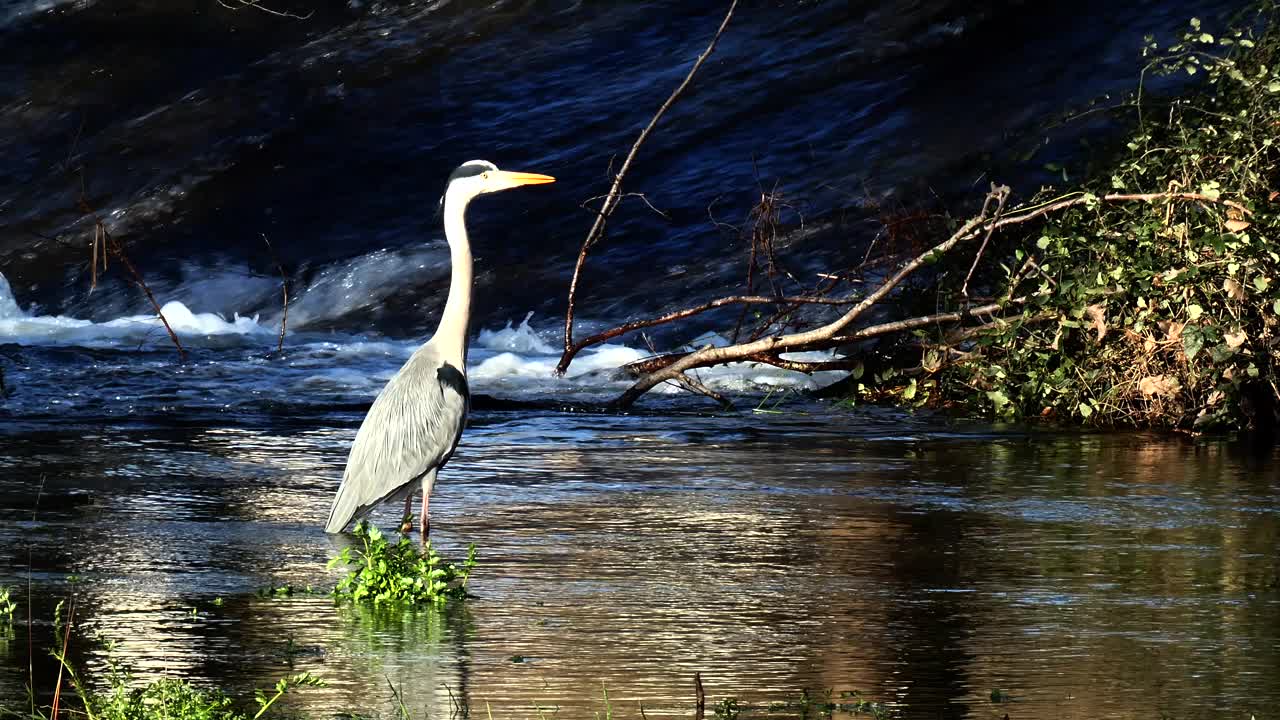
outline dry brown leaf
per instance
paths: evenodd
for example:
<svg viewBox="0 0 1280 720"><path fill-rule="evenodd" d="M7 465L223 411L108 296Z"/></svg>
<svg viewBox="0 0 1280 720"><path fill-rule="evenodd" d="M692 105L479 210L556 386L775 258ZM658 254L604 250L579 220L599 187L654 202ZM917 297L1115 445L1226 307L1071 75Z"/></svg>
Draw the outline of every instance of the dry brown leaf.
<svg viewBox="0 0 1280 720"><path fill-rule="evenodd" d="M1155 340L1148 337L1143 344L1144 351L1151 353L1157 348L1157 344Z"/></svg>
<svg viewBox="0 0 1280 720"><path fill-rule="evenodd" d="M1246 297L1243 285L1233 278L1226 278L1223 283L1223 289L1228 295L1230 299L1238 301L1244 301Z"/></svg>
<svg viewBox="0 0 1280 720"><path fill-rule="evenodd" d="M1238 348L1244 344L1248 338L1247 333L1242 329L1237 329L1237 331L1233 333L1228 333L1224 335L1224 339L1228 347L1232 349Z"/></svg>
<svg viewBox="0 0 1280 720"><path fill-rule="evenodd" d="M1105 304L1100 303L1085 307L1085 314L1093 324L1093 326L1097 334L1097 340L1100 342L1104 339L1107 333L1108 327L1106 323L1106 311Z"/></svg>
<svg viewBox="0 0 1280 720"><path fill-rule="evenodd" d="M1241 232L1250 227L1251 223L1240 219L1230 219L1225 222L1225 227L1230 231L1236 233Z"/></svg>
<svg viewBox="0 0 1280 720"><path fill-rule="evenodd" d="M1140 380L1138 386L1141 393L1151 398L1156 396L1170 398L1175 397L1181 387L1178 379L1165 375L1146 377Z"/></svg>
<svg viewBox="0 0 1280 720"><path fill-rule="evenodd" d="M1165 332L1167 342L1175 342L1180 340L1185 324L1175 321L1162 321L1158 323L1158 327Z"/></svg>
<svg viewBox="0 0 1280 720"><path fill-rule="evenodd" d="M1220 390L1215 390L1211 394L1206 402L1207 406L1214 406L1221 402L1226 395Z"/></svg>
<svg viewBox="0 0 1280 720"><path fill-rule="evenodd" d="M1275 191L1271 191L1268 197L1268 201L1275 201L1277 197L1280 197L1280 192Z"/></svg>

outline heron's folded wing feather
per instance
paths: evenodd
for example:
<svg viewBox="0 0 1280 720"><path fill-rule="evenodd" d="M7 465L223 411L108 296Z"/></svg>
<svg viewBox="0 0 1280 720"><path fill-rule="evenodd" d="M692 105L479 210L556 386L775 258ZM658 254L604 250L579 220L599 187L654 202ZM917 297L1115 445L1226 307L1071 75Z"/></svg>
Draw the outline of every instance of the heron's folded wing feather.
<svg viewBox="0 0 1280 720"><path fill-rule="evenodd" d="M460 437L468 409L468 398L465 378L461 370L444 363L428 344L415 353L387 384L372 405L359 430L351 449L343 479L326 525L326 532L340 532L349 523L430 470L441 466L449 459Z"/></svg>

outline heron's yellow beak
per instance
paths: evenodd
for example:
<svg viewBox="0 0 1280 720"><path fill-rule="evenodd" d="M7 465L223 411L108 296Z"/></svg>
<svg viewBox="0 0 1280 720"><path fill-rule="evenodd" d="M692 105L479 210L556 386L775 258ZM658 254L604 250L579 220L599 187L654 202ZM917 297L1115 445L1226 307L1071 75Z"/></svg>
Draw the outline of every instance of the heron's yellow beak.
<svg viewBox="0 0 1280 720"><path fill-rule="evenodd" d="M545 175L533 173L506 171L498 171L490 172L489 183L493 190L499 190L512 188L525 185L544 184L555 182L555 178Z"/></svg>

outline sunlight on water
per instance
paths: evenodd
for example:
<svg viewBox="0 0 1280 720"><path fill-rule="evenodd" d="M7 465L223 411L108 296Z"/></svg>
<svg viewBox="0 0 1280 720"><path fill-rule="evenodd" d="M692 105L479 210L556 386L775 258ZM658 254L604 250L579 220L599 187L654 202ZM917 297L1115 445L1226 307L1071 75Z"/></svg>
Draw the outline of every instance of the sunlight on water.
<svg viewBox="0 0 1280 720"><path fill-rule="evenodd" d="M801 690L857 690L897 704L911 717L936 717L958 707L985 713L992 688L1003 688L1029 716L1154 716L1176 707L1185 717L1209 717L1223 707L1244 711L1274 703L1280 647L1278 472L1218 445L1195 445L1143 436L1022 438L870 412L813 420L794 411L781 416L724 418L634 417L481 413L433 496L434 541L449 556L475 541L482 551L471 602L449 614L385 617L336 608L326 596L255 597L258 587L282 585L327 587L336 577L323 565L342 543L319 531L354 429L133 431L88 438L53 430L25 435L0 478L0 545L12 554L31 541L40 614L57 598L75 592L81 606L75 643L91 669L100 671L105 657L93 634L118 640L116 654L146 679L176 672L237 688L263 687L283 673L308 670L328 678L329 687L295 695L289 707L322 715L349 709L395 714L388 678L416 713L448 714L458 703L512 717L556 707L567 717L602 711L602 684L619 715L690 713L692 673L701 672L711 700L730 695L755 704L784 700ZM23 667L10 655L0 687L19 688ZM31 525L32 488L46 472L37 524ZM395 523L395 507L374 516L386 528ZM883 440L895 424L914 440Z"/></svg>

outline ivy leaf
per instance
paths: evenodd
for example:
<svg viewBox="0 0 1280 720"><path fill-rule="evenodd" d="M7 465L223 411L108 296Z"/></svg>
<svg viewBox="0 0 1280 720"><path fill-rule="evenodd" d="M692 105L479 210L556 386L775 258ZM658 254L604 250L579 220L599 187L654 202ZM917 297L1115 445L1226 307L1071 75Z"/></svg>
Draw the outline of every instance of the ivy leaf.
<svg viewBox="0 0 1280 720"><path fill-rule="evenodd" d="M1078 411L1083 418L1089 418L1094 413L1094 409L1088 402L1081 402L1078 406Z"/></svg>
<svg viewBox="0 0 1280 720"><path fill-rule="evenodd" d="M991 400L997 409L1000 409L1009 404L1009 398L1001 391L998 390L994 391L989 391L986 393L987 397Z"/></svg>
<svg viewBox="0 0 1280 720"><path fill-rule="evenodd" d="M1187 312L1189 320L1193 322L1200 318L1203 314L1203 308L1197 304L1193 304L1187 307Z"/></svg>
<svg viewBox="0 0 1280 720"><path fill-rule="evenodd" d="M1202 333L1192 328L1188 328L1182 333L1182 338L1184 353L1189 361L1194 359L1202 349L1204 341Z"/></svg>

